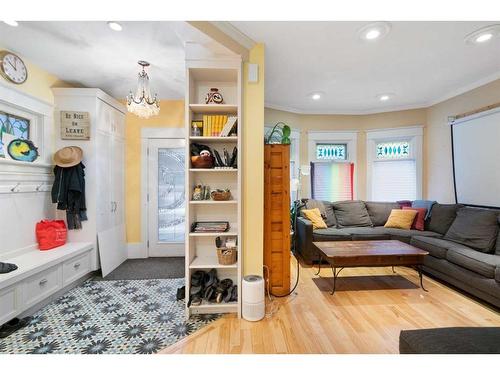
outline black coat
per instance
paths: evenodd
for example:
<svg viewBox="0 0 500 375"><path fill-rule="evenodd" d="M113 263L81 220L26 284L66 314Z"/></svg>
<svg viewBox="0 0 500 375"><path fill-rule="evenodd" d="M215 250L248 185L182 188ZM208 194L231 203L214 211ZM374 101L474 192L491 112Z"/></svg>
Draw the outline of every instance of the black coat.
<svg viewBox="0 0 500 375"><path fill-rule="evenodd" d="M55 179L52 188L52 202L57 204L57 209L66 211L67 219L68 229L81 229L81 221L87 220L86 212L85 193L85 175L83 162L73 167L64 168L57 166L54 169Z"/></svg>

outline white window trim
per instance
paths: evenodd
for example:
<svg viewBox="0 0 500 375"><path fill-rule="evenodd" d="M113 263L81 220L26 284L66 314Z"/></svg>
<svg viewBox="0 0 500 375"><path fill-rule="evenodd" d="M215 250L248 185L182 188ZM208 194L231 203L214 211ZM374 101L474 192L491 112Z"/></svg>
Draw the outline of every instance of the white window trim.
<svg viewBox="0 0 500 375"><path fill-rule="evenodd" d="M366 162L367 166L366 173L367 173L366 196L368 201L372 200L372 171L373 163L377 161L376 154L376 147L377 143L405 140L410 143L410 157L403 159L386 159L389 160L404 160L413 159L416 163L416 199L422 199L423 193L423 133L424 125L418 125L414 126L397 128L366 130Z"/></svg>
<svg viewBox="0 0 500 375"><path fill-rule="evenodd" d="M51 178L52 160L52 149L54 134L54 125L53 118L54 106L33 96L22 92L5 84L0 82L0 108L2 111L26 118L30 120L30 138L38 149L40 155L38 159L31 163L0 158L0 175L3 181L45 181Z"/></svg>
<svg viewBox="0 0 500 375"><path fill-rule="evenodd" d="M353 200L357 199L358 195L357 186L358 188L358 176L357 153L357 146L358 131L307 131L308 145L308 160L311 162L323 162L326 160L320 160L316 159L316 145L324 143L340 143L347 144L347 153L345 161L333 161L336 162L348 162L354 164L353 189ZM312 193L310 190L310 196Z"/></svg>

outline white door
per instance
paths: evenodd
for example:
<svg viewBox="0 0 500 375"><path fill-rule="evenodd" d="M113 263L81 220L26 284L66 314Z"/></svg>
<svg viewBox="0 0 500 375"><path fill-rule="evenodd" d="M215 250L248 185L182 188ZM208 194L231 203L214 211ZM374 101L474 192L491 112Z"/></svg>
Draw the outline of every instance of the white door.
<svg viewBox="0 0 500 375"><path fill-rule="evenodd" d="M148 144L148 257L167 257L184 256L185 212L185 139L149 139Z"/></svg>

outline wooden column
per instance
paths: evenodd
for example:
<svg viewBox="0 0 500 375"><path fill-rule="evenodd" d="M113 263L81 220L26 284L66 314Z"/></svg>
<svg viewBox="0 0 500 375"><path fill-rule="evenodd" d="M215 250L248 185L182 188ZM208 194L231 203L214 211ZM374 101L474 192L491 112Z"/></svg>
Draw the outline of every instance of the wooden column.
<svg viewBox="0 0 500 375"><path fill-rule="evenodd" d="M264 264L268 267L270 274L270 288L272 293L279 295L288 293L290 290L290 170L290 145L265 145L264 171Z"/></svg>

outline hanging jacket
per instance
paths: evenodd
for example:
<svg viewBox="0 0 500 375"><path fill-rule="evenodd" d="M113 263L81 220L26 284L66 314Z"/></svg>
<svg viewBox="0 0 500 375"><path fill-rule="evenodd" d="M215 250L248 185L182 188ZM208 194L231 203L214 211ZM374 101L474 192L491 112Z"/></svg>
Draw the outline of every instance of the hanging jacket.
<svg viewBox="0 0 500 375"><path fill-rule="evenodd" d="M67 226L69 230L82 228L81 221L87 220L85 197L85 175L83 162L77 165L69 168L64 168L57 166L54 169L55 178L51 194L53 203L57 203L57 209L66 211Z"/></svg>

